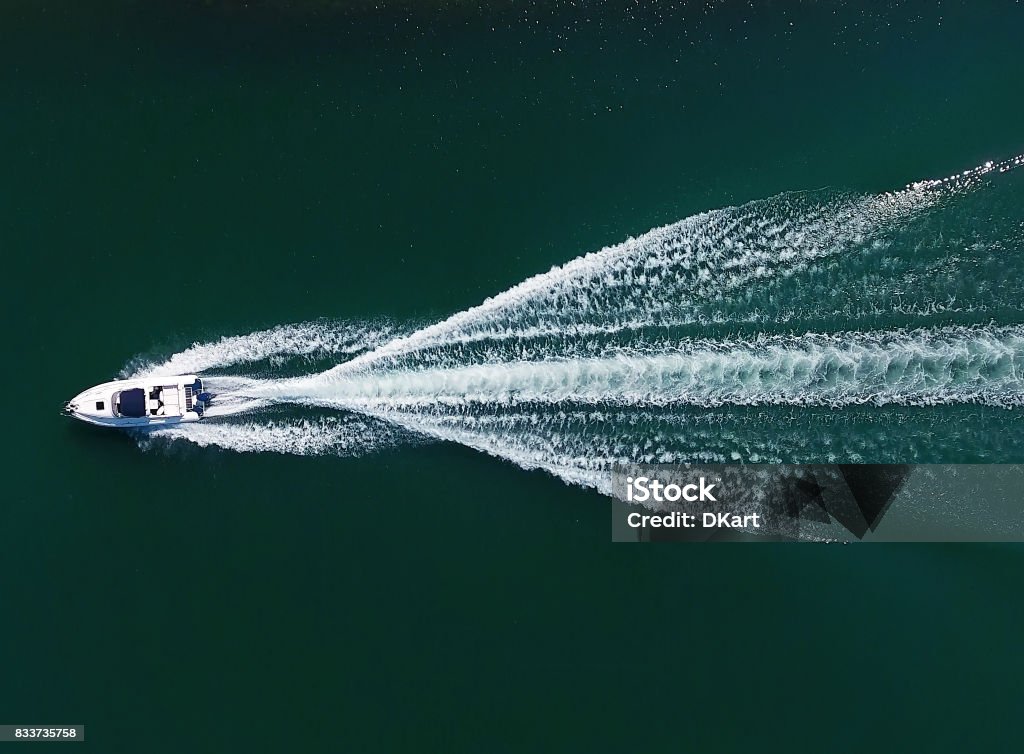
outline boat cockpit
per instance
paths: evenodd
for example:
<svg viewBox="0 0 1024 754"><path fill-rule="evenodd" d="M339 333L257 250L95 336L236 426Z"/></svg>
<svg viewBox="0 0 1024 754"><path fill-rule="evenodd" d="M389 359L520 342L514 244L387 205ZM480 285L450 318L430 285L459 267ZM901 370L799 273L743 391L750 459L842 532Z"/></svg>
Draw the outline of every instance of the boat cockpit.
<svg viewBox="0 0 1024 754"><path fill-rule="evenodd" d="M194 383L185 385L182 391L178 385L158 385L128 389L115 392L112 398L115 416L129 418L180 416L189 411L194 411L201 417L204 412L204 401L206 397L201 379L197 378Z"/></svg>

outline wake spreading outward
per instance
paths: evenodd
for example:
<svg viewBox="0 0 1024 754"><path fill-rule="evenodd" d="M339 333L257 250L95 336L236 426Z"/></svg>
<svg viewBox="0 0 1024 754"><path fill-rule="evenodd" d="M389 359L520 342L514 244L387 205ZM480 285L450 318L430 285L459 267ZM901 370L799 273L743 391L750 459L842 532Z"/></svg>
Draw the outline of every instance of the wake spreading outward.
<svg viewBox="0 0 1024 754"><path fill-rule="evenodd" d="M690 217L540 274L475 307L418 330L387 324L320 322L284 326L192 346L159 363L135 360L123 375L201 373L219 398L202 423L155 430L139 437L147 447L175 440L242 451L354 455L409 441L450 440L531 468L542 468L569 482L606 490L612 465L633 462L806 462L1021 461L1020 407L1024 404L1024 324L1020 281L1024 279L1024 187L1014 169L1024 162L1018 157L939 180L917 182L897 192L863 196L824 192L788 194Z"/></svg>

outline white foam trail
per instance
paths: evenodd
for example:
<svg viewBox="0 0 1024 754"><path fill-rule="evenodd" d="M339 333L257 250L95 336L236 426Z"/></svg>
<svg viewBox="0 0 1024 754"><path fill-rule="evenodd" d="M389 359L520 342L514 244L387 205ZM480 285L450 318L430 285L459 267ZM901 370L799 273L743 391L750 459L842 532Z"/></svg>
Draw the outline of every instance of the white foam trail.
<svg viewBox="0 0 1024 754"><path fill-rule="evenodd" d="M419 411L381 412L376 414L413 432L463 445L511 462L523 468L543 470L573 484L607 491L612 468L632 464L731 463L854 463L891 462L895 451L903 462L928 462L936 445L945 442L977 452L994 443L998 454L1000 436L1014 420L987 415L984 425L977 423L980 416L958 415L971 421L965 427L940 415L925 413L910 419L904 413L862 413L852 420L846 412L819 411L809 417L805 410L784 413L776 409L738 415L722 410L672 413L615 408L564 408L557 410L498 411L491 413Z"/></svg>
<svg viewBox="0 0 1024 754"><path fill-rule="evenodd" d="M249 399L233 396L229 396L217 401L205 410L205 418L209 419L216 418L221 418L243 414L253 413L271 405L271 401L259 399Z"/></svg>
<svg viewBox="0 0 1024 754"><path fill-rule="evenodd" d="M556 411L526 409L486 413L422 411L381 412L375 415L395 419L411 431L481 449L530 468L568 469L570 474L593 478L595 485L614 465L698 463L851 463L890 460L893 448L898 448L907 462L913 462L919 450L936 446L936 433L955 442L969 441L972 448L979 449L990 435L972 428L961 434L961 427L952 427L938 418L907 422L901 414L875 414L851 423L852 432L844 431L848 425L834 420L835 414L808 416L802 413L787 415L778 411L737 416L721 411L689 411L678 415L625 408L566 408ZM857 432L867 426L874 426L875 433ZM766 436L765 427L771 427L772 433Z"/></svg>
<svg viewBox="0 0 1024 754"><path fill-rule="evenodd" d="M464 346L492 339L519 340L552 336L608 335L639 328L701 321L698 305L731 300L736 290L760 280L793 276L816 260L885 242L881 237L886 230L979 185L983 177L992 172L1004 172L1024 164L1024 155L999 162L990 162L947 178L916 182L899 191L867 196L820 200L811 194L794 193L697 215L555 267L448 319L391 341L336 368L342 374L434 347Z"/></svg>
<svg viewBox="0 0 1024 754"><path fill-rule="evenodd" d="M1024 405L1024 326L941 327L842 333L682 339L675 325L791 322L816 312L851 318L862 305L866 316L933 316L1014 309L1013 290L964 304L940 296L967 243L991 242L995 254L1001 238L953 238L934 247L932 262L940 272L935 287L907 304L887 297L918 282L918 261L942 235L947 200L976 188L987 175L1024 165L1022 156L939 180L918 182L901 191L860 197L791 194L693 216L539 274L472 308L403 337L388 327L316 323L286 326L191 347L143 373L187 372L335 356L355 356L323 374L271 381L207 375L207 385L218 394L215 416L235 418L176 427L150 435L245 451L358 454L417 435L457 442L528 468L542 469L572 483L604 490L611 463L818 460L856 462L861 449L874 459L891 457L888 433L844 446L841 432L821 437L797 430L775 441L759 427L736 430L692 415L715 407L784 406L773 411L816 411L820 407L980 404L1010 409ZM281 403L341 408L357 414L314 419L238 422L238 417ZM774 282L814 275L799 301L780 300ZM833 302L828 291L848 293L859 285L879 294L865 305L860 295ZM886 249L898 242L915 251L897 264ZM866 254L854 280L844 262L850 253ZM927 444L943 442L925 429Z"/></svg>
<svg viewBox="0 0 1024 754"><path fill-rule="evenodd" d="M260 422L230 423L205 421L154 430L140 437L142 445L149 445L158 440L184 440L202 447L214 446L238 452L269 452L299 455L321 455L358 456L377 451L408 439L403 433L388 425L378 423L362 417L346 416L281 421L271 420Z"/></svg>
<svg viewBox="0 0 1024 754"><path fill-rule="evenodd" d="M990 163L947 179L914 183L901 191L821 202L806 194L792 194L697 215L577 259L520 283L507 291L436 324L390 342L337 368L341 373L436 345L467 344L490 338L533 338L556 334L585 335L694 320L693 303L725 299L731 291L761 279L794 274L814 260L874 243L881 231L942 202L952 194L974 185L987 173L1021 164L1022 157L996 164Z"/></svg>
<svg viewBox="0 0 1024 754"><path fill-rule="evenodd" d="M375 324L324 322L310 322L280 326L244 335L225 336L211 343L195 344L160 363L150 363L128 367L133 370L124 376L139 377L160 374L190 374L242 364L250 364L268 360L276 364L290 358L320 358L330 356L356 354L378 346L394 337L395 329L387 324Z"/></svg>
<svg viewBox="0 0 1024 754"><path fill-rule="evenodd" d="M570 484L596 489L610 494L610 477L605 470L609 468L607 459L595 457L586 458L570 457L565 454L554 454L545 448L533 448L521 443L509 443L507 436L468 432L458 427L449 427L429 417L417 416L400 413L390 413L368 410L368 415L374 416L406 430L411 434L459 444L501 459L509 461L526 470L543 470Z"/></svg>
<svg viewBox="0 0 1024 754"><path fill-rule="evenodd" d="M255 396L349 408L392 408L459 404L573 403L662 406L680 404L709 407L724 405L761 405L840 406L862 404L928 405L975 402L1006 407L1021 405L1024 394L1024 326L997 328L945 328L928 330L765 337L752 341L684 341L671 351L659 353L622 352L599 358L476 365L443 369L383 370L349 376L337 372L263 385L253 391Z"/></svg>

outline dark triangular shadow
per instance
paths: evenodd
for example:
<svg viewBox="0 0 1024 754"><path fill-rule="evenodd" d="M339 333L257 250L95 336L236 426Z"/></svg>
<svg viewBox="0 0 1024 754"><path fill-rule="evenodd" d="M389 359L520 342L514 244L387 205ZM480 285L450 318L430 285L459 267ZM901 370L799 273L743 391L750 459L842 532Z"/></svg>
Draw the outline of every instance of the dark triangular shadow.
<svg viewBox="0 0 1024 754"><path fill-rule="evenodd" d="M837 466L850 489L864 522L870 530L874 532L896 493L903 485L911 471L911 466L906 464L874 464L866 465L847 464ZM867 532L858 532L858 538Z"/></svg>

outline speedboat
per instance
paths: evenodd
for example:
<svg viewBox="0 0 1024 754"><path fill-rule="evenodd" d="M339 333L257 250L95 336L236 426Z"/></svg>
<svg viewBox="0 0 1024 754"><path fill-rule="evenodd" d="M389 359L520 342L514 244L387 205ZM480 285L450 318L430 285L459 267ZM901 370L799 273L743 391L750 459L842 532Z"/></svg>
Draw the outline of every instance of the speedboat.
<svg viewBox="0 0 1024 754"><path fill-rule="evenodd" d="M64 414L95 425L126 428L135 428L170 425L201 420L213 397L204 387L201 379L194 375L148 377L108 382L87 389L66 403Z"/></svg>

